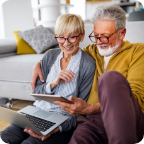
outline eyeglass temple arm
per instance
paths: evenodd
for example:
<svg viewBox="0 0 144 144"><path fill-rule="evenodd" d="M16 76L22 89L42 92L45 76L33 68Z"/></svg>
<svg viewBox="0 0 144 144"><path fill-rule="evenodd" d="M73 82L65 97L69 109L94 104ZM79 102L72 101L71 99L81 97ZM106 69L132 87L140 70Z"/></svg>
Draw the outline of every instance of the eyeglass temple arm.
<svg viewBox="0 0 144 144"><path fill-rule="evenodd" d="M94 31L94 29L89 36L90 38L91 35Z"/></svg>

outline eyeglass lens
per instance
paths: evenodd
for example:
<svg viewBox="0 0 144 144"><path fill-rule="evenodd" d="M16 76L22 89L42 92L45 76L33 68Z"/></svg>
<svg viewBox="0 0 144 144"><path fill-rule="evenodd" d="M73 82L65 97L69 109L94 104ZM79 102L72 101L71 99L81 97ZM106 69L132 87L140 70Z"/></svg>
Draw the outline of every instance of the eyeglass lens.
<svg viewBox="0 0 144 144"><path fill-rule="evenodd" d="M97 43L98 39L103 43L108 43L108 39L105 37L99 37L101 38L97 37L90 37L91 41L95 43Z"/></svg>
<svg viewBox="0 0 144 144"><path fill-rule="evenodd" d="M72 43L76 42L76 38L77 37L73 36L68 38L67 37L68 42ZM66 39L67 38L60 37L57 38L58 43L64 43Z"/></svg>

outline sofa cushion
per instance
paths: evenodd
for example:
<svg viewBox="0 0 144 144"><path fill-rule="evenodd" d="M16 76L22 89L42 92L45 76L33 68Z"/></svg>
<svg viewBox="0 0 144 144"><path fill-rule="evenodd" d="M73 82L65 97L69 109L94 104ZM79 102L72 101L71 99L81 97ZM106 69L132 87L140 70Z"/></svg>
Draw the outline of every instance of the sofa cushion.
<svg viewBox="0 0 144 144"><path fill-rule="evenodd" d="M44 28L41 24L40 26L35 27L37 28L32 29L22 32L18 33L18 35L24 39L35 51L39 54L46 50L47 49L52 47L53 46L58 44L54 37L55 35L55 34L51 32L48 28Z"/></svg>
<svg viewBox="0 0 144 144"><path fill-rule="evenodd" d="M3 54L16 52L17 49L16 42L14 38L8 38L4 39L0 39L0 54Z"/></svg>
<svg viewBox="0 0 144 144"><path fill-rule="evenodd" d="M30 54L26 55L19 55L13 56L2 58L0 58L0 80L12 81L25 82L31 82L32 72L34 65L42 59L43 55L44 54Z"/></svg>
<svg viewBox="0 0 144 144"><path fill-rule="evenodd" d="M36 54L36 53L32 48L29 44L28 46L28 43L23 40L18 34L20 31L15 31L13 32L16 40L17 48L17 54Z"/></svg>

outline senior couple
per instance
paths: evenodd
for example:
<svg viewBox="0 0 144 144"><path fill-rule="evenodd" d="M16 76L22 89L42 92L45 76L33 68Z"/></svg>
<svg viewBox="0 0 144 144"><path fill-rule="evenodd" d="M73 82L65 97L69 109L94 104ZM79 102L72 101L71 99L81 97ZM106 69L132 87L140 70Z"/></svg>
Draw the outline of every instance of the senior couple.
<svg viewBox="0 0 144 144"><path fill-rule="evenodd" d="M69 119L63 123L48 135L42 137L27 129L24 130L12 125L6 129L1 134L1 138L6 142L13 144L58 144L56 143L65 144L91 144L135 144L142 140L144 133L144 51L144 44L140 43L131 44L129 41L123 41L126 33L126 15L122 8L116 5L112 5L108 6L102 6L97 8L93 16L94 29L89 37L94 44L88 45L86 48L80 49L79 46L80 41L83 41L85 33L83 20L78 15L69 14L61 15L58 19L55 26L56 39L59 43L60 49L50 50L46 52L41 62L38 62L33 69L32 82L33 93L56 94L61 95L74 102L73 104L63 103L65 102L55 101L55 105L53 105L41 100L35 100L34 105L43 109L60 113L69 116Z"/></svg>

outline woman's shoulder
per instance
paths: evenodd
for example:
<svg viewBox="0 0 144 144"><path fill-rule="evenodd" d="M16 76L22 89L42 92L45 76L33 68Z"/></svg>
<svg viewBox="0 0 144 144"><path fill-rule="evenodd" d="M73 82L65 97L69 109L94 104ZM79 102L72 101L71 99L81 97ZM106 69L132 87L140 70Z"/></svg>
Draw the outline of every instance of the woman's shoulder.
<svg viewBox="0 0 144 144"><path fill-rule="evenodd" d="M55 55L61 52L61 49L59 48L53 48L55 49L50 49L45 52L45 55L54 54Z"/></svg>
<svg viewBox="0 0 144 144"><path fill-rule="evenodd" d="M58 56L61 51L61 49L59 48L54 48L56 49L51 49L45 52L43 58L43 59L47 60Z"/></svg>
<svg viewBox="0 0 144 144"><path fill-rule="evenodd" d="M88 74L95 71L96 67L96 63L94 59L84 51L82 49L82 54L80 66L80 69L83 73Z"/></svg>
<svg viewBox="0 0 144 144"><path fill-rule="evenodd" d="M95 61L91 56L84 51L82 49L82 61L88 64L96 65L95 64L96 62Z"/></svg>

